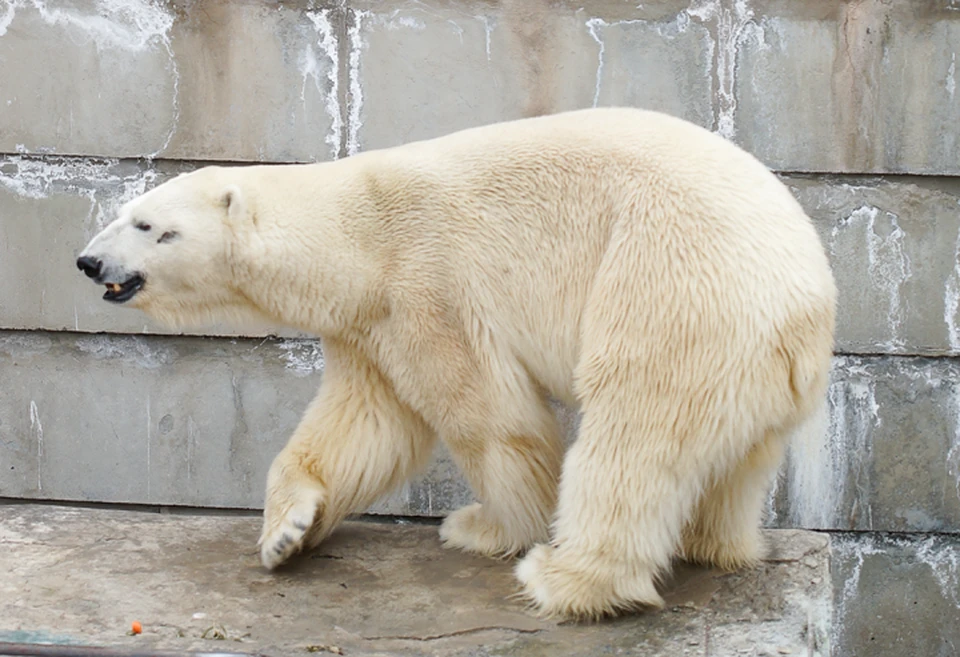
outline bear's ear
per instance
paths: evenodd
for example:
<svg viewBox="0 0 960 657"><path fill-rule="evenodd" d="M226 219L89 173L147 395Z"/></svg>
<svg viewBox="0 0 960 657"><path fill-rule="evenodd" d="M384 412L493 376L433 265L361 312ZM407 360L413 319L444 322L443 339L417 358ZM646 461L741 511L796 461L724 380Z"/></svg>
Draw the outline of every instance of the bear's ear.
<svg viewBox="0 0 960 657"><path fill-rule="evenodd" d="M221 197L221 202L225 209L228 221L234 225L241 225L251 220L241 189L236 185L229 185L224 191Z"/></svg>

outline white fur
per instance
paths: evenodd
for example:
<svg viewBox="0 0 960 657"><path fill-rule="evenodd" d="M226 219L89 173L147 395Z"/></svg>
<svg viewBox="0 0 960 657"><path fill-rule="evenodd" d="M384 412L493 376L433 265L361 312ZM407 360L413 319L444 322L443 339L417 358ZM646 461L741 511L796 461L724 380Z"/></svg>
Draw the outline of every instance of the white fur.
<svg viewBox="0 0 960 657"><path fill-rule="evenodd" d="M782 455L786 435L823 399L832 349L836 289L814 226L785 187L753 157L704 129L662 114L628 109L593 109L493 125L329 163L204 169L166 183L125 206L118 221L93 240L84 254L100 258L112 271L142 273L146 286L128 303L174 325L249 316L265 318L323 336L327 366L320 392L269 473L262 540L262 560L268 568L323 539L348 513L360 511L411 476L429 457L437 435L447 445L481 502L451 514L440 529L445 544L483 554L507 557L529 551L516 570L525 594L543 614L586 618L662 603L654 585L675 555L732 569L752 564L761 554L758 530L763 500ZM579 436L566 456L548 395L578 406L584 415ZM135 219L181 233L168 245L130 237Z"/></svg>

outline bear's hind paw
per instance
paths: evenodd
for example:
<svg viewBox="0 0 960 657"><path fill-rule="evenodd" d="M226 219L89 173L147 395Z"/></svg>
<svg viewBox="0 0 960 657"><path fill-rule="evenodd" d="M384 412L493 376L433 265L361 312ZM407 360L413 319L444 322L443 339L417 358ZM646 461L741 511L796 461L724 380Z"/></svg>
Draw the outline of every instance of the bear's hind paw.
<svg viewBox="0 0 960 657"><path fill-rule="evenodd" d="M450 513L441 525L440 536L443 547L450 549L456 548L467 552L498 559L510 558L522 552L529 546L526 541L509 539L503 527L495 521L487 517L482 505L477 503L466 506Z"/></svg>
<svg viewBox="0 0 960 657"><path fill-rule="evenodd" d="M555 547L541 544L531 549L515 568L514 572L522 587L513 597L526 603L530 611L541 618L565 621L593 621L618 615L624 612L663 607L664 603L656 589L651 576L646 573L635 573L632 577L620 576L612 569L607 572L597 568L596 560L588 559L581 562L570 555L561 555Z"/></svg>

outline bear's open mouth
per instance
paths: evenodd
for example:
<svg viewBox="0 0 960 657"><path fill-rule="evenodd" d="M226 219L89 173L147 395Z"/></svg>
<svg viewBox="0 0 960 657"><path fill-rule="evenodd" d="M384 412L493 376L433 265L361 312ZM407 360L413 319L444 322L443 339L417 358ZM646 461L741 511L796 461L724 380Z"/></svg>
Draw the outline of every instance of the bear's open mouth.
<svg viewBox="0 0 960 657"><path fill-rule="evenodd" d="M121 303L126 301L133 297L143 286L145 280L142 275L137 274L122 283L105 283L107 289L102 298L105 300L117 303Z"/></svg>

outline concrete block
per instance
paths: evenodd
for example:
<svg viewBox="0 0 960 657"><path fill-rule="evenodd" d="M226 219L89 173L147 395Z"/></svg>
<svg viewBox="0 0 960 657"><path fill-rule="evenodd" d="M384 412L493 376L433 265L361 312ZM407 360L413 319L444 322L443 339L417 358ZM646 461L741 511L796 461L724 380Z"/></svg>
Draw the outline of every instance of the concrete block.
<svg viewBox="0 0 960 657"><path fill-rule="evenodd" d="M883 0L855 3L705 0L695 3L679 0L628 6L615 0L579 5L546 0L370 1L343 3L176 2L164 4L143 0L118 4L37 1L8 3L0 21L0 151L126 157L290 161L321 159L442 134L458 128L528 115L596 105L624 104L663 110L693 120L741 143L772 167L786 171L956 174L960 105L956 101L956 53L960 16L943 3L893 3Z"/></svg>
<svg viewBox="0 0 960 657"><path fill-rule="evenodd" d="M840 290L837 349L844 353L878 353L931 355L960 353L960 182L946 178L910 177L877 178L786 175L781 177L815 221L831 259ZM35 158L14 155L0 158L0 278L0 328L167 334L171 332L132 309L118 308L100 300L101 292L79 275L74 265L76 254L101 227L114 218L117 208L125 201L185 170L190 170L204 163L51 157ZM190 328L188 334L297 337L301 334L283 327L222 325Z"/></svg>
<svg viewBox="0 0 960 657"><path fill-rule="evenodd" d="M0 20L0 151L126 157L152 157L231 160L326 160L341 152L345 118L340 98L338 57L343 18L342 10L305 8L307 3L213 2L160 3L149 0L99 3L39 0L32 2L8 2Z"/></svg>
<svg viewBox="0 0 960 657"><path fill-rule="evenodd" d="M958 179L902 176L886 178L834 177L790 175L781 177L814 220L829 255L839 289L837 348L842 353L874 353L932 355L960 353L960 186Z"/></svg>
<svg viewBox="0 0 960 657"><path fill-rule="evenodd" d="M222 507L261 508L267 467L289 437L322 380L322 350L317 342L306 340L246 340L12 332L0 334L0 365L7 381L0 398L0 497ZM837 357L823 413L800 431L769 500L768 527L836 530L960 532L960 364L944 359L845 356ZM473 500L472 492L442 446L425 472L370 509L375 514L441 516ZM575 436L578 414L556 405L569 442Z"/></svg>
<svg viewBox="0 0 960 657"><path fill-rule="evenodd" d="M323 357L319 341L298 339L234 340L192 337L164 337L8 332L0 334L0 367L7 383L0 392L0 497L261 509L268 466L289 438L322 381ZM372 509L377 514L436 516L473 500L471 492L442 445L426 471Z"/></svg>
<svg viewBox="0 0 960 657"><path fill-rule="evenodd" d="M459 129L518 117L598 105L633 105L663 110L710 127L713 121L710 80L713 46L709 32L679 10L688 3L673 0L648 8L627 8L616 2L599 2L583 8L540 0L510 0L497 4L469 0L458 2L392 0L354 3L350 64L351 101L349 151L366 150L437 136Z"/></svg>
<svg viewBox="0 0 960 657"><path fill-rule="evenodd" d="M720 30L718 72L731 80L735 139L773 168L782 170L876 173L960 174L956 153L960 143L960 104L956 95L957 46L960 41L960 14L953 3L874 0L853 3L793 2L762 0L732 3L708 1Z"/></svg>
<svg viewBox="0 0 960 657"><path fill-rule="evenodd" d="M455 129L528 115L596 105L630 105L665 111L687 118L738 142L776 170L788 171L951 174L960 172L956 159L960 105L955 102L956 54L950 45L960 39L960 17L948 7L874 1L854 5L770 0L645 3L631 8L615 2L596 2L587 7L536 0L513 0L495 5L486 3L394 0L386 3L355 3L349 72L352 95L349 149L368 149L436 136Z"/></svg>
<svg viewBox="0 0 960 657"><path fill-rule="evenodd" d="M843 356L836 358L827 397L826 412L799 431L771 498L771 511L767 522L772 526L841 530L924 532L960 532L960 364L954 359Z"/></svg>
<svg viewBox="0 0 960 657"><path fill-rule="evenodd" d="M900 657L904 655L952 656L957 654L960 643L960 539L949 536L889 536L873 534L836 534L831 537L831 568L835 600L831 641L834 655L869 655L873 657Z"/></svg>
<svg viewBox="0 0 960 657"><path fill-rule="evenodd" d="M323 357L315 344L295 341L234 341L206 339L64 334L7 333L0 335L0 365L5 381L0 399L0 497L237 507L260 507L269 464L292 432L319 384Z"/></svg>

